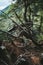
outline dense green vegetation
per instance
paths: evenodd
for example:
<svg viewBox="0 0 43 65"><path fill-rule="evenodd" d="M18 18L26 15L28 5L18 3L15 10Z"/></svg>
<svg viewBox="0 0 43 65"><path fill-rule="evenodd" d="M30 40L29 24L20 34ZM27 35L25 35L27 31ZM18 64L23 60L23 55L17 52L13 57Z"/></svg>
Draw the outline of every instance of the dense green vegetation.
<svg viewBox="0 0 43 65"><path fill-rule="evenodd" d="M17 1L14 5L13 3L3 10L1 15L0 16L0 30L7 31L7 32L12 29L15 25L14 21L19 24L20 26L22 23L25 24L25 22L31 21L31 25L33 22L33 25L31 27L32 31L33 29L34 31L33 35L35 33L36 38L38 38L38 40L43 40L43 1L41 0L33 0L35 1L31 0L30 1L28 0L23 1L25 0L19 0L21 1L17 0ZM16 30L16 32L12 32L13 36L15 33L16 37L17 35L19 31L20 30ZM13 20L13 21L11 20L12 18ZM36 30L36 34L35 32ZM10 18L10 19L9 20L9 18ZM30 26L30 25L29 24L29 26ZM27 28L28 30L28 27Z"/></svg>
<svg viewBox="0 0 43 65"><path fill-rule="evenodd" d="M17 0L15 1L17 2L13 3L4 9L2 10L0 10L0 65L43 65L43 0Z"/></svg>

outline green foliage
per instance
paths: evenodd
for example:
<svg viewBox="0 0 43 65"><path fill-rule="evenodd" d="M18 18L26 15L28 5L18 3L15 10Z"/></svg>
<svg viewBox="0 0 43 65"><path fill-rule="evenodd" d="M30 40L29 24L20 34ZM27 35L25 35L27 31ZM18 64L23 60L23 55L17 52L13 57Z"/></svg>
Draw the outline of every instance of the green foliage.
<svg viewBox="0 0 43 65"><path fill-rule="evenodd" d="M33 29L37 31L40 25L40 22L42 21L42 25L41 25L41 32L43 32L43 0L17 0L17 2L15 4L11 4L8 8L7 10L5 10L6 15L2 15L0 17L1 18L1 21L0 21L0 28L1 30L8 31L13 28L14 25L11 20L9 20L9 18L6 16L7 15L15 21L20 25L21 24L21 21L20 20L22 20L23 23L25 23L25 20L24 20L24 12L25 12L25 8L24 5L26 1L27 1L28 4L27 13L26 14L27 19L29 20L29 14L32 22L33 21L33 24L35 24L35 25L33 25ZM43 40L43 34L39 32L39 35L37 35L38 40L41 40L42 39ZM19 19L17 18L17 16L16 16L15 11L19 17ZM29 11L29 6L31 10ZM41 17L42 17L42 20L41 20ZM21 19L19 20L19 19Z"/></svg>
<svg viewBox="0 0 43 65"><path fill-rule="evenodd" d="M5 18L1 20L0 23L0 30L7 31L8 31L13 28L13 24L11 20L7 18L5 20Z"/></svg>

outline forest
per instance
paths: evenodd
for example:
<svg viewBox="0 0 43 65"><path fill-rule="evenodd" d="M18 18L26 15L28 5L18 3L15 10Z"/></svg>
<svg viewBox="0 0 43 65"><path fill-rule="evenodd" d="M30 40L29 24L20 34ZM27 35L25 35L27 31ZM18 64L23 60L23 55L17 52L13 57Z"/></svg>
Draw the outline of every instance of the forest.
<svg viewBox="0 0 43 65"><path fill-rule="evenodd" d="M2 10L0 10L0 65L43 65L43 0L13 0L9 0L9 3L11 1L11 4L7 6L7 7Z"/></svg>

